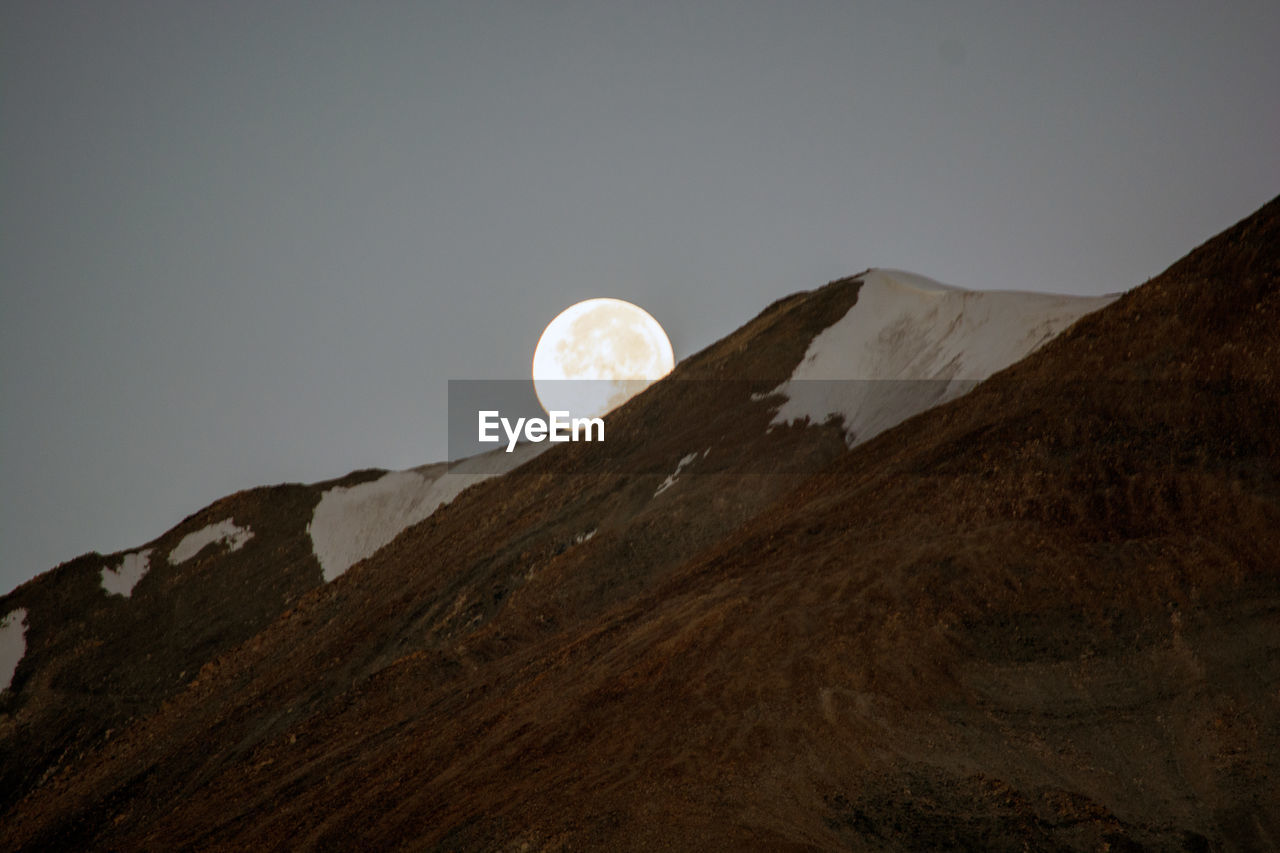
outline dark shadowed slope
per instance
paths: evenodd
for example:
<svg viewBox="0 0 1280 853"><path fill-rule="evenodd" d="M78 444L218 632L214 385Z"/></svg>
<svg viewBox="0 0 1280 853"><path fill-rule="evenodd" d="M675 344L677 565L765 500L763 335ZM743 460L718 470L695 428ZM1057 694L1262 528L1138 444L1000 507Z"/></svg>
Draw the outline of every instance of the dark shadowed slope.
<svg viewBox="0 0 1280 853"><path fill-rule="evenodd" d="M93 845L113 847L504 849L1274 849L1280 836L1280 402L1280 199L965 396L846 451L840 425L769 427L777 400L767 395L856 296L856 280L781 301L738 332L683 364L677 377L750 381L661 383L617 413L610 427L635 457L612 468L580 446L548 452L515 473L474 487L207 668L184 692L27 796L10 814L0 835L9 846ZM679 458L709 446L706 462L654 495Z"/></svg>
<svg viewBox="0 0 1280 853"><path fill-rule="evenodd" d="M25 616L24 648L9 689L0 693L0 814L31 788L156 709L166 699L178 692L207 661L253 636L322 579L304 530L320 489L300 486L278 486L239 493L218 501L141 548L112 555L86 554L32 580L0 599L0 614L20 610Z"/></svg>
<svg viewBox="0 0 1280 853"><path fill-rule="evenodd" d="M345 561L334 562L334 540L370 546L370 528L392 530L377 515L389 513L403 523L406 502L431 494L431 479L449 483L448 496L480 477L440 471L422 468L426 490L409 482L413 473L364 472L318 486L284 486L245 492L215 503L132 554L147 554L147 570L129 586L111 572L127 555L85 555L26 584L0 600L0 612L25 615L25 648L10 690L0 693L3 793L9 805L35 786L78 773L80 760L107 741L120 738L167 699L208 675L210 661L251 637L324 580L315 553L328 573L345 569ZM766 330L771 343L752 349L769 388L783 380L811 337L850 309L857 287L848 282L823 289L820 298L784 300L735 337L739 345ZM572 495L568 506L557 508L565 523L541 531L543 556L553 556L594 528L579 528L573 511L592 498ZM183 561L172 555L185 536L227 522L251 534L238 549L216 540ZM843 450L837 429L792 431L779 443L781 461L788 447L832 458ZM400 614L403 621L365 626L382 633L376 643L393 651L415 640L408 625L423 615L417 605ZM727 525L740 523L761 498L753 491L721 504ZM650 476L641 490L614 494L612 503L625 518L655 491ZM491 601L477 600L449 618L470 621L503 598L496 590ZM727 410L700 426L717 434L735 429L734 413ZM689 548L689 542L668 536L660 548L644 545L650 564L661 561L661 548ZM679 453L658 447L653 470L668 473ZM333 497L345 516L331 518L324 531L316 529ZM502 534L487 530L472 548L503 541ZM627 461L625 443L612 463L630 469L645 463ZM762 438L769 416L762 410L755 413ZM761 477L775 493L786 478ZM633 540L643 542L650 526L637 528ZM485 562L501 567L501 548ZM705 361L710 371L721 370L714 357ZM501 532L507 523L495 515L491 520ZM674 443L683 438L677 431L668 437ZM127 587L128 596L108 590ZM497 581L509 586L520 577Z"/></svg>
<svg viewBox="0 0 1280 853"><path fill-rule="evenodd" d="M476 456L448 475L445 463L402 472L361 471L340 479L307 486L293 484L247 490L215 502L140 548L105 556L95 553L83 555L35 578L0 599L0 727L0 815L32 789L145 716L187 686L208 662L252 637L308 592L334 577L471 484L512 467L528 453Z"/></svg>

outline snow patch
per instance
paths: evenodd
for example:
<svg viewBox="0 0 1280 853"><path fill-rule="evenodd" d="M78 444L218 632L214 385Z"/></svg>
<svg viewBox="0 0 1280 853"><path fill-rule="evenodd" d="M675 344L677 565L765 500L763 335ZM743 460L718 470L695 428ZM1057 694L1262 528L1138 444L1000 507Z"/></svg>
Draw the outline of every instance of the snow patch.
<svg viewBox="0 0 1280 853"><path fill-rule="evenodd" d="M666 478L658 487L655 491L653 497L656 497L669 488L677 481L682 470L698 458L699 454L695 452L682 457L679 461L673 473Z"/></svg>
<svg viewBox="0 0 1280 853"><path fill-rule="evenodd" d="M17 668L26 651L26 636L28 611L24 608L17 608L0 619L0 691L8 690Z"/></svg>
<svg viewBox="0 0 1280 853"><path fill-rule="evenodd" d="M847 443L851 446L865 441L920 412L965 394L979 382L1030 354L1083 316L1114 301L1118 296L1084 297L1013 291L968 291L898 270L876 269L863 276L857 300L842 319L815 336L792 378L765 396L782 395L786 398L773 417L772 425L802 422L822 423L834 417L842 418Z"/></svg>
<svg viewBox="0 0 1280 853"><path fill-rule="evenodd" d="M451 501L469 486L511 470L545 450L548 444L521 444L514 452L492 451L450 465L443 463L405 471L389 472L376 480L349 487L335 487L324 492L314 511L308 529L314 552L321 566L326 582L332 581L356 563L370 556L397 537L405 529L426 519L440 506Z"/></svg>
<svg viewBox="0 0 1280 853"><path fill-rule="evenodd" d="M171 565L177 565L195 556L206 546L213 543L224 543L228 552L239 550L253 537L253 531L246 527L241 529L229 518L186 535L170 553L168 560Z"/></svg>
<svg viewBox="0 0 1280 853"><path fill-rule="evenodd" d="M132 590L149 569L149 560L152 548L138 552L126 554L118 568L103 567L101 571L101 586L109 594L131 597Z"/></svg>
<svg viewBox="0 0 1280 853"><path fill-rule="evenodd" d="M582 544L592 539L598 530L594 528L589 531L582 533L576 534L574 538L574 545Z"/></svg>

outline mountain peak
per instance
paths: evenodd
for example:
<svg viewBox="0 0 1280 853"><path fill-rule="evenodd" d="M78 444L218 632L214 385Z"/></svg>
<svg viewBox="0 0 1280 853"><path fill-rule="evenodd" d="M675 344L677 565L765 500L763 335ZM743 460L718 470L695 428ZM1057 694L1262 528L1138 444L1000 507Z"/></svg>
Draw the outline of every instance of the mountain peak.
<svg viewBox="0 0 1280 853"><path fill-rule="evenodd" d="M0 838L6 848L749 849L1265 849L1280 833L1277 791L1280 565L1280 399L1274 375L1280 326L1275 201L1143 286L1115 300L958 290L897 271L874 270L781 300L608 416L611 446L562 445L441 498L428 468L405 477L373 470L325 484L249 490L220 501L149 543L150 563L126 597L103 590L103 568L121 557L84 556L5 596L0 613L25 611L25 654L1 699L5 812ZM175 564L175 549L194 534L203 546ZM940 395L904 402L902 389L942 389Z"/></svg>

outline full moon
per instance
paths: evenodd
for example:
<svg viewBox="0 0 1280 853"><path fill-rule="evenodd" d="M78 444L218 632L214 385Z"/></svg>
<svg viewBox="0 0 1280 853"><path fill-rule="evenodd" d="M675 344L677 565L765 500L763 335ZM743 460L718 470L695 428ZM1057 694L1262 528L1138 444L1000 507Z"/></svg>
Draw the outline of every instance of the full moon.
<svg viewBox="0 0 1280 853"><path fill-rule="evenodd" d="M549 323L537 344L532 364L534 386L541 405L548 411L567 411L575 417L597 417L611 411L672 370L674 363L672 347L661 325L646 311L628 302L612 298L596 298L580 302L564 310Z"/></svg>

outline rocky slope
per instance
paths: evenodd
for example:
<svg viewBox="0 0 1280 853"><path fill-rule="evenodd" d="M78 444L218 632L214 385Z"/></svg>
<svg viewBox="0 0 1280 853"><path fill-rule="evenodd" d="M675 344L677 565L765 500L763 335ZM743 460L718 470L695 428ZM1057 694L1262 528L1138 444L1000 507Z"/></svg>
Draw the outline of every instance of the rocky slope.
<svg viewBox="0 0 1280 853"><path fill-rule="evenodd" d="M336 577L469 486L516 466L531 455L528 448L517 454L488 454L451 467L442 463L402 472L364 471L310 486L285 485L248 490L217 501L140 548L110 555L86 554L39 576L0 599L3 645L12 658L0 695L0 812L14 804L22 795L150 713L190 683L207 663L255 635L309 591Z"/></svg>
<svg viewBox="0 0 1280 853"><path fill-rule="evenodd" d="M565 445L465 491L327 585L309 554L310 590L221 645L198 672L163 688L111 739L89 742L26 787L0 828L5 847L284 849L335 847L431 849L1270 849L1280 840L1280 536L1280 199L966 394L870 437L849 434L859 411L792 419L786 391L820 335L856 309L868 274L784 299L609 417L609 448ZM19 664L7 727L31 710L39 663ZM24 586L0 606L41 611Z"/></svg>

